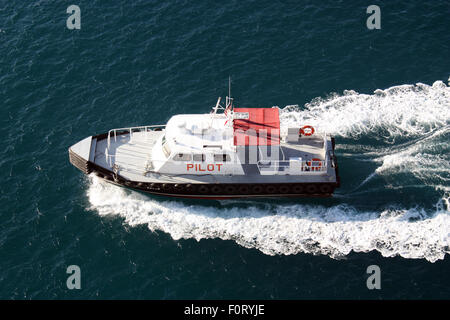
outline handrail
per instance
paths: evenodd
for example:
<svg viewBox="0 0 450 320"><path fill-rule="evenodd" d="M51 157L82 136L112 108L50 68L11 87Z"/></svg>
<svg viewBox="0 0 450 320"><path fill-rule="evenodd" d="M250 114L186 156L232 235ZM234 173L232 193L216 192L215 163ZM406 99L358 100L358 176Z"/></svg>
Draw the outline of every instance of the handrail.
<svg viewBox="0 0 450 320"><path fill-rule="evenodd" d="M290 168L290 160L272 160L269 159L265 160L259 160L257 163L258 169L262 169L268 171L273 171L284 172L285 168ZM315 173L319 173L327 171L328 167L328 160L326 157L325 160L315 161L309 160L301 161L300 164L301 164L300 171L302 172ZM269 163L269 165L264 164L263 162ZM283 168L283 171L278 169Z"/></svg>
<svg viewBox="0 0 450 320"><path fill-rule="evenodd" d="M114 133L114 138L116 142L117 140L117 132L120 131L129 131L130 136L131 138L132 132L136 132L143 131L142 128L146 132L150 131L147 129L158 128L162 128L166 126L167 125L150 125L148 126L140 126L124 128L118 128L109 130L108 132L107 145L109 149L110 145L111 133ZM149 130L152 131L154 130Z"/></svg>

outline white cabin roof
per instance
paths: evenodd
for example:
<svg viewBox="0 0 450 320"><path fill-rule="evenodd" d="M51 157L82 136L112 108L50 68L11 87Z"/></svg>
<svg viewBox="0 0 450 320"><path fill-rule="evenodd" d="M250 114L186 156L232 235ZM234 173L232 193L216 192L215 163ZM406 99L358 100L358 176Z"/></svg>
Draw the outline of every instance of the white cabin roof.
<svg viewBox="0 0 450 320"><path fill-rule="evenodd" d="M234 151L233 144L233 129L232 122L223 114L183 114L173 116L168 122L166 126L166 138L169 142L173 152L202 152L210 148L204 146L213 147L213 151Z"/></svg>

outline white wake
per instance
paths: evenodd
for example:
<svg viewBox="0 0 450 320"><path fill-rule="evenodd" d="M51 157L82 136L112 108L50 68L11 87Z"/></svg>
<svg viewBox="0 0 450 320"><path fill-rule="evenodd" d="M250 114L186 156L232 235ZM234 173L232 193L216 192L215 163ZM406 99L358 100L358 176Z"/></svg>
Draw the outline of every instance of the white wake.
<svg viewBox="0 0 450 320"><path fill-rule="evenodd" d="M373 137L387 141L392 141L397 137L406 137L426 134L434 129L443 127L450 124L450 87L441 81L435 81L432 86L420 83L413 85L404 85L396 86L383 90L378 89L371 95L358 93L352 90L346 90L343 95L333 94L328 99L318 98L306 104L304 108L288 107L281 110L280 119L283 123L294 124L310 124L325 132L343 137L355 139L375 133Z"/></svg>
<svg viewBox="0 0 450 320"><path fill-rule="evenodd" d="M414 176L426 187L434 189L441 196L434 208L408 207L393 206L389 209L362 211L345 203L333 206L294 204L278 205L247 202L235 205L231 202L223 202L221 206L189 205L181 201L162 201L104 183L95 177L89 177L88 195L91 207L101 215L119 215L130 225L146 224L152 230L160 230L167 233L174 239L205 239L216 238L233 241L247 248L255 248L268 255L307 253L328 255L334 258L343 257L351 252L367 252L376 250L386 257L399 255L405 258L419 258L434 262L450 253L450 200L449 176L450 88L439 81L430 86L423 84L398 86L383 90L377 90L373 95L359 94L353 91L346 91L343 96L334 95L327 99L316 99L302 108L288 107L281 110L281 121L298 125L306 122L332 134L356 141L361 137L372 137L388 145L380 148L350 144L344 145L341 149L354 155L361 148L361 156L377 164L377 168L373 175L387 176L404 173ZM409 140L399 145L391 145L399 138ZM361 182L372 177L361 177ZM240 207L244 203L245 210Z"/></svg>

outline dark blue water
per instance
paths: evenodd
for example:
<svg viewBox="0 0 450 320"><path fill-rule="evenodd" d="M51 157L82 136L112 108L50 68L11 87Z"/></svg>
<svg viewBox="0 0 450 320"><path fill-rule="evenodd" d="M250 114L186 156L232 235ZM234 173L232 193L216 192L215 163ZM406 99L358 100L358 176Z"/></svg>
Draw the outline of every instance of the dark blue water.
<svg viewBox="0 0 450 320"><path fill-rule="evenodd" d="M449 213L450 171L450 36L449 1L367 1L141 1L126 2L84 1L0 1L0 132L1 136L0 161L0 299L73 298L219 299L224 298L300 299L375 298L450 298L450 217ZM226 95L229 74L236 105L243 107L280 107L283 123L309 123L336 136L342 186L333 199L236 201L212 202L158 198L130 192L85 176L69 164L67 147L87 136L118 127L165 123L172 114L209 112L219 95ZM366 7L376 3L381 9L381 30L366 29ZM381 268L381 290L366 289L366 268L375 264ZM81 10L81 30L70 30L66 28L67 6L77 4ZM77 264L81 270L81 290L68 290L66 267Z"/></svg>

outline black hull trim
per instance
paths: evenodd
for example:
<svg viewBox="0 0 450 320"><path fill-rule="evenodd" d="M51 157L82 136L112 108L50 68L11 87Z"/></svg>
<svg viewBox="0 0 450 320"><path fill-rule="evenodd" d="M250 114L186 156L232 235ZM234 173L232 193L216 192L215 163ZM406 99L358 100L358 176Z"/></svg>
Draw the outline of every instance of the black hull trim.
<svg viewBox="0 0 450 320"><path fill-rule="evenodd" d="M335 183L285 183L271 184L267 183L261 184L217 184L165 183L154 183L138 182L127 180L120 176L114 174L105 170L93 170L96 176L108 182L124 187L151 194L169 196L188 198L201 198L218 199L237 198L260 197L330 197L338 185Z"/></svg>

